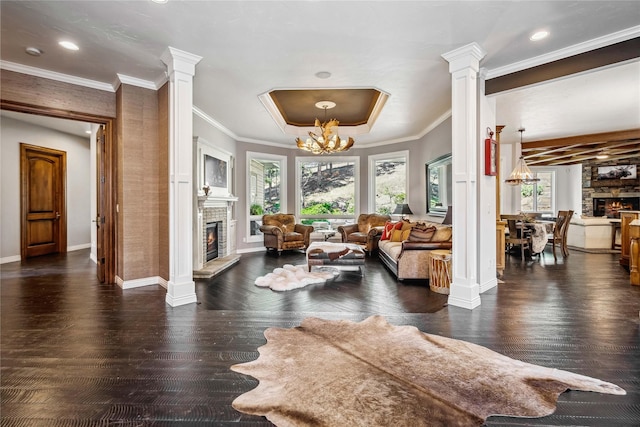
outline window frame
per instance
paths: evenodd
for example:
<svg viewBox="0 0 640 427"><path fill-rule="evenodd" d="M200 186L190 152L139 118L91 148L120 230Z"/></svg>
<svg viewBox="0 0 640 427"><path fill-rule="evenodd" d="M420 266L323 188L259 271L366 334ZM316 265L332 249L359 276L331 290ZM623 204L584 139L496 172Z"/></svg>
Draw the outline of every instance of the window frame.
<svg viewBox="0 0 640 427"><path fill-rule="evenodd" d="M383 160L391 160L400 158L404 158L405 162L405 187L404 191L405 195L405 203L408 203L409 197L409 150L398 151L368 156L369 172L369 183L372 183L368 187L368 193L369 197L368 202L368 211L377 213L376 210L376 196L377 192L376 175L376 162Z"/></svg>
<svg viewBox="0 0 640 427"><path fill-rule="evenodd" d="M251 199L251 164L252 160L260 161L265 160L277 162L280 164L280 212L288 212L287 201L287 156L258 152L246 152L246 165L247 177L246 181L245 192L247 203L246 217L247 219L245 224L246 230L246 242L263 242L263 235L251 235L251 221L262 220L262 215L250 215Z"/></svg>
<svg viewBox="0 0 640 427"><path fill-rule="evenodd" d="M540 173L545 173L551 174L550 185L549 184L550 192L550 200L551 204L550 211L542 211L538 209L538 200L537 191L538 183L534 181L532 192L537 195L533 199L533 206L531 211L522 209L522 196L521 192L522 190L520 187L520 208L521 212L535 212L545 214L550 214L551 216L555 216L556 208L556 199L557 195L556 180L556 171L552 169L540 168L532 169L531 170L534 178L537 178Z"/></svg>
<svg viewBox="0 0 640 427"><path fill-rule="evenodd" d="M295 177L296 190L295 195L295 214L298 221L305 219L348 219L355 220L359 214L360 202L360 156L323 156L325 157L296 156L295 161L295 166L296 170ZM354 214L332 215L301 215L301 193L302 189L301 180L301 164L304 162L354 162Z"/></svg>

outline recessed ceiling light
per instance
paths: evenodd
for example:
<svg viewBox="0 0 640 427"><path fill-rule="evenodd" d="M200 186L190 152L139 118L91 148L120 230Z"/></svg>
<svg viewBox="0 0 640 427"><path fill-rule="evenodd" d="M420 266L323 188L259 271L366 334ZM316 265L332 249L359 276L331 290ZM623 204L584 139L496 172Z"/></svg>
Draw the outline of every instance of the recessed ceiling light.
<svg viewBox="0 0 640 427"><path fill-rule="evenodd" d="M40 56L43 52L39 49L35 47L27 47L25 50L26 53L33 56Z"/></svg>
<svg viewBox="0 0 640 427"><path fill-rule="evenodd" d="M322 79L326 79L330 77L331 77L331 73L327 71L320 71L315 74L316 77Z"/></svg>
<svg viewBox="0 0 640 427"><path fill-rule="evenodd" d="M530 40L532 41L536 41L541 40L545 38L549 35L549 32L547 31L539 31L530 36Z"/></svg>
<svg viewBox="0 0 640 427"><path fill-rule="evenodd" d="M167 0L152 0L154 3L163 4L167 3L169 1Z"/></svg>
<svg viewBox="0 0 640 427"><path fill-rule="evenodd" d="M86 130L85 133L87 134L91 134L91 130Z"/></svg>
<svg viewBox="0 0 640 427"><path fill-rule="evenodd" d="M66 49L75 51L79 50L79 48L75 43L68 41L61 41L58 44Z"/></svg>

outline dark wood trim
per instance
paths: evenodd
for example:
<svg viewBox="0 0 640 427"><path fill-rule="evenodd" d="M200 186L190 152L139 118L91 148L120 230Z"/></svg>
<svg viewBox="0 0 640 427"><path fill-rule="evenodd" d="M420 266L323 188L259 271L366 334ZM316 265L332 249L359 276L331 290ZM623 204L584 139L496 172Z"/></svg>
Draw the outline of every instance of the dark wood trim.
<svg viewBox="0 0 640 427"><path fill-rule="evenodd" d="M109 237L104 241L105 264L105 278L107 283L115 283L116 241L115 237L116 229L115 225L116 213L116 161L115 126L115 118L95 115L81 112L58 109L0 99L0 109L52 117L82 121L105 125L105 142L106 146L105 171L105 192L107 196L104 228L106 228L105 235Z"/></svg>
<svg viewBox="0 0 640 427"><path fill-rule="evenodd" d="M589 134L566 137L552 139L533 141L522 143L522 150L536 148L561 147L577 144L584 144L604 142L612 142L636 139L640 139L640 128L627 130L601 133Z"/></svg>
<svg viewBox="0 0 640 427"><path fill-rule="evenodd" d="M485 94L489 95L558 78L590 70L640 57L640 38L635 38L607 46L523 70L487 80L485 86Z"/></svg>

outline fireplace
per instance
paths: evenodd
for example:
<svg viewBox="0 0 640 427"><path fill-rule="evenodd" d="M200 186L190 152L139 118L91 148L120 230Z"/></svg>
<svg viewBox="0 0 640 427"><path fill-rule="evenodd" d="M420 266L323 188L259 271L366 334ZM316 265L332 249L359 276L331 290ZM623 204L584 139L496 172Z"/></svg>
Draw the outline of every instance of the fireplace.
<svg viewBox="0 0 640 427"><path fill-rule="evenodd" d="M619 210L640 210L640 197L604 197L602 198L593 198L593 206L594 216L605 216L609 218L619 218Z"/></svg>
<svg viewBox="0 0 640 427"><path fill-rule="evenodd" d="M207 262L212 260L218 258L219 254L219 232L222 225L222 221L215 221L213 222L208 222L206 225L205 244L206 242L206 260Z"/></svg>

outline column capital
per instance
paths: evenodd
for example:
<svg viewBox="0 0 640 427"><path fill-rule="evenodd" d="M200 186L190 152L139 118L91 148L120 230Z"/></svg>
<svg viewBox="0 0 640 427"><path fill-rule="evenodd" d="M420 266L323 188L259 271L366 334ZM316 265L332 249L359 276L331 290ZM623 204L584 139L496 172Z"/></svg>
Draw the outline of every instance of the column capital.
<svg viewBox="0 0 640 427"><path fill-rule="evenodd" d="M192 76L195 75L195 65L198 64L202 57L169 46L161 56L160 58L165 65L167 65L168 73L171 74L175 71L183 72Z"/></svg>
<svg viewBox="0 0 640 427"><path fill-rule="evenodd" d="M483 59L487 52L479 45L475 42L471 43L441 55L445 60L449 62L449 72L452 73L468 68L472 68L477 73L479 69L479 62Z"/></svg>

